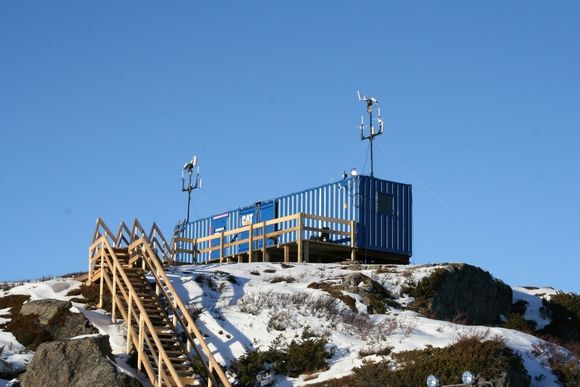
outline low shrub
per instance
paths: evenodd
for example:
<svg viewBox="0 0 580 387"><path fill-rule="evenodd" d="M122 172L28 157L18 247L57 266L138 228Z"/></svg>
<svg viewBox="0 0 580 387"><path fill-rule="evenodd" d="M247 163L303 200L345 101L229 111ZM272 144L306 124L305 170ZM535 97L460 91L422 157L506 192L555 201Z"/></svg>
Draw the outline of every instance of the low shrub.
<svg viewBox="0 0 580 387"><path fill-rule="evenodd" d="M543 329L538 332L541 338L545 338L550 337L555 342L568 348L570 348L580 343L580 294L559 292L551 296L550 300L543 299L543 302L548 314L551 319L551 323Z"/></svg>
<svg viewBox="0 0 580 387"><path fill-rule="evenodd" d="M278 331L283 331L287 328L290 317L286 310L280 310L273 313L268 322L268 328Z"/></svg>
<svg viewBox="0 0 580 387"><path fill-rule="evenodd" d="M206 287L211 290L215 291L219 290L216 282L212 275L200 274L194 278L194 281L203 287Z"/></svg>
<svg viewBox="0 0 580 387"><path fill-rule="evenodd" d="M318 339L309 339L298 341L292 341L290 344L282 343L280 337L271 344L267 350L261 350L249 351L238 359L232 362L231 370L236 376L235 386L255 386L263 379L269 370L279 374L295 377L305 373L311 373L328 369L327 360L328 354L325 349L326 340L322 338Z"/></svg>
<svg viewBox="0 0 580 387"><path fill-rule="evenodd" d="M217 270L213 272L213 277L218 280L224 280L231 283L235 285L239 283L236 277L229 273L223 271Z"/></svg>
<svg viewBox="0 0 580 387"><path fill-rule="evenodd" d="M318 339L308 339L298 342L293 340L289 345L281 347L282 354L281 359L278 363L274 365L274 370L279 373L293 377L297 377L304 373L310 373L328 369L327 362L328 354L325 349L326 339L320 338Z"/></svg>
<svg viewBox="0 0 580 387"><path fill-rule="evenodd" d="M503 327L516 330L530 334L535 334L536 323L532 321L526 320L524 318L521 314L511 312L508 316L506 321L503 325Z"/></svg>
<svg viewBox="0 0 580 387"><path fill-rule="evenodd" d="M230 369L236 376L235 386L244 387L254 387L263 376L266 370L266 367L269 361L269 351L263 351L259 350L249 351L231 363Z"/></svg>
<svg viewBox="0 0 580 387"><path fill-rule="evenodd" d="M269 282L272 283L277 283L281 282L292 283L296 281L296 280L294 277L290 276L275 276L271 278Z"/></svg>
<svg viewBox="0 0 580 387"><path fill-rule="evenodd" d="M511 313L514 313L519 314L523 316L527 310L528 302L524 300L519 300L512 304L511 311Z"/></svg>
<svg viewBox="0 0 580 387"><path fill-rule="evenodd" d="M491 380L500 377L507 369L514 370L524 375L528 374L522 363L520 356L512 352L502 341L492 340L483 342L476 338L470 338L461 340L446 348L428 348L424 350L408 351L392 354L393 361L386 360L378 363L369 363L354 369L354 374L351 379L355 386L383 386L387 385L400 386L415 386L424 385L428 375L435 373L439 378L442 385L459 383L462 372L468 369L478 374L482 379Z"/></svg>
<svg viewBox="0 0 580 387"><path fill-rule="evenodd" d="M362 358L363 357L374 355L381 356L387 356L391 354L394 347L390 346L382 346L384 347L380 347L374 348L372 347L360 350L358 355Z"/></svg>
<svg viewBox="0 0 580 387"><path fill-rule="evenodd" d="M190 304L186 306L187 311L194 321L196 321L203 312L203 307L200 305L194 304Z"/></svg>

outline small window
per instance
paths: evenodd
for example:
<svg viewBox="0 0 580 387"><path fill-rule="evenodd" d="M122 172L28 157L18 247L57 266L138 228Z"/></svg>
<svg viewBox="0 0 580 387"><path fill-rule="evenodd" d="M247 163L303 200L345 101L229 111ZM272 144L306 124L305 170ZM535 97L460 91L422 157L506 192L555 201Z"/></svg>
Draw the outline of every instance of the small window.
<svg viewBox="0 0 580 387"><path fill-rule="evenodd" d="M378 193L377 198L377 209L380 214L392 216L394 213L394 205L393 195L389 194L382 193Z"/></svg>

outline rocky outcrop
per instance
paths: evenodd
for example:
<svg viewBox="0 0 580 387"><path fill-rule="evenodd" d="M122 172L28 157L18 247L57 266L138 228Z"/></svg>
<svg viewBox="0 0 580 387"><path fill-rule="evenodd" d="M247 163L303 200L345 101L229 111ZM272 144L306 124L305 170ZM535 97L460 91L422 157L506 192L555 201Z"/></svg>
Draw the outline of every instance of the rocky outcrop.
<svg viewBox="0 0 580 387"><path fill-rule="evenodd" d="M44 331L45 329L48 333L47 337L53 340L63 340L82 335L97 333L98 331L90 325L84 316L80 313L74 313L70 311L72 304L68 301L64 301L52 299L44 299L28 302L23 304L20 310L20 314L24 316L34 315Z"/></svg>
<svg viewBox="0 0 580 387"><path fill-rule="evenodd" d="M477 267L465 264L451 264L444 267L436 269L431 275L420 282L410 292L415 298L414 304L420 312L430 317L440 320L454 321L477 325L492 325L497 321L500 315L508 316L512 302L512 289L502 282L494 278L487 272Z"/></svg>
<svg viewBox="0 0 580 387"><path fill-rule="evenodd" d="M34 356L26 371L20 378L22 387L46 386L63 387L108 386L106 387L138 386L142 385L135 379L118 371L114 363L108 336L102 335L64 341L57 341L41 344Z"/></svg>

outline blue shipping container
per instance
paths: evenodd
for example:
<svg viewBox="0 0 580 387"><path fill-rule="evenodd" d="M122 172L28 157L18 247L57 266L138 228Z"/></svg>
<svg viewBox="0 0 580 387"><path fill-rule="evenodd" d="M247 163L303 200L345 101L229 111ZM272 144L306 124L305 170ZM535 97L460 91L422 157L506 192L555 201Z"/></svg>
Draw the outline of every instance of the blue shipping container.
<svg viewBox="0 0 580 387"><path fill-rule="evenodd" d="M300 212L313 215L356 221L356 247L362 255L402 257L408 259L412 254L412 185L388 181L368 176L359 175L349 177L342 180L270 200L258 202L251 206L225 212L215 216L194 221L182 225L180 236L187 238L200 238L224 231L235 229L250 224L295 214ZM248 242L224 249L224 256L231 256L248 251ZM296 233L281 234L277 241L267 241L268 245L289 243L296 240ZM212 251L211 257L208 253L197 254L195 260L199 263L218 257L219 251ZM307 226L321 228L325 225L321 221L309 219ZM225 243L248 237L248 232L231 236ZM261 239L257 238L253 249L262 249ZM305 239L315 236L313 231L305 231ZM195 247L200 250L210 247L208 242ZM274 232L277 225L267 226L266 232ZM178 255L178 261L187 261L186 257ZM347 231L348 226L344 224L341 231ZM220 242L213 240L212 247ZM186 244L180 247L192 249ZM291 226L281 223L279 227Z"/></svg>

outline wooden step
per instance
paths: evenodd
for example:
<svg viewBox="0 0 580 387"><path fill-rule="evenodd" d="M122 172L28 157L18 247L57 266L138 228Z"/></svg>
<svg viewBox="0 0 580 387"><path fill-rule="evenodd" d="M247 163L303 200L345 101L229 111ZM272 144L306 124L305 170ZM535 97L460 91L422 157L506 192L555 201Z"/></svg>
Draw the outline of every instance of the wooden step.
<svg viewBox="0 0 580 387"><path fill-rule="evenodd" d="M200 386L202 385L202 381L199 377L195 376L190 376L192 377L180 377L180 380L183 385L188 386Z"/></svg>

